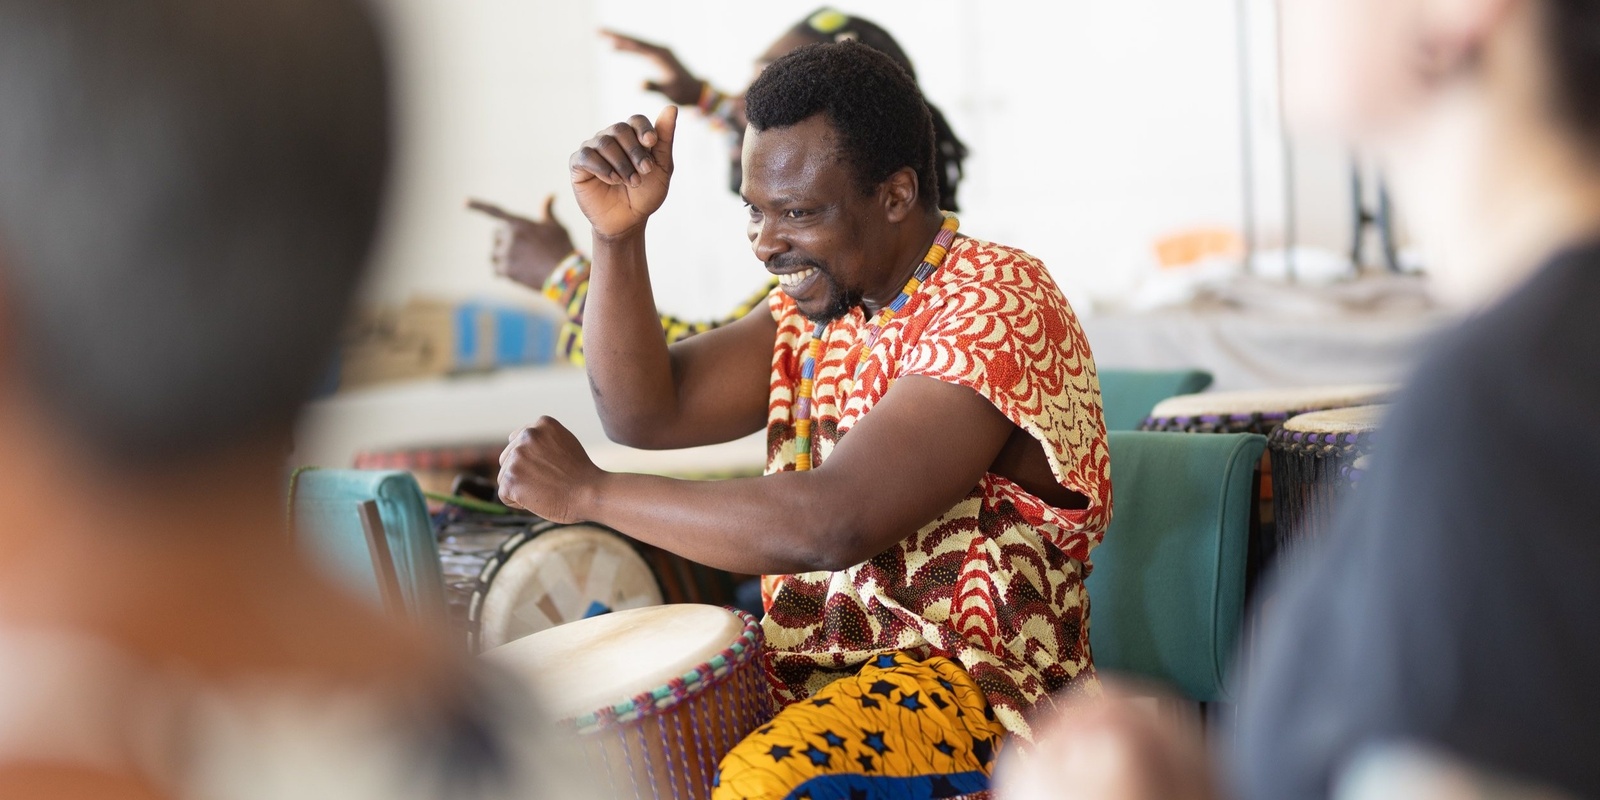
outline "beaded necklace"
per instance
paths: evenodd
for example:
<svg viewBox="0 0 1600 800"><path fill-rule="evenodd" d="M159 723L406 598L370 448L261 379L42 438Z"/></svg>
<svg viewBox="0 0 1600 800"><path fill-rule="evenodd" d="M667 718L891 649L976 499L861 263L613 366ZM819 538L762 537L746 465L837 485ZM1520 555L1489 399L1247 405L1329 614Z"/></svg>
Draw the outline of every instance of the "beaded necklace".
<svg viewBox="0 0 1600 800"><path fill-rule="evenodd" d="M905 305L932 273L944 261L960 223L955 215L946 212L944 221L925 258L915 271L898 297L882 309L874 321L869 323L854 374L858 377L870 352L884 328ZM820 354L828 322L816 323L801 369L801 377L796 408L796 442L795 471L810 471L812 464L811 416L816 364Z"/></svg>

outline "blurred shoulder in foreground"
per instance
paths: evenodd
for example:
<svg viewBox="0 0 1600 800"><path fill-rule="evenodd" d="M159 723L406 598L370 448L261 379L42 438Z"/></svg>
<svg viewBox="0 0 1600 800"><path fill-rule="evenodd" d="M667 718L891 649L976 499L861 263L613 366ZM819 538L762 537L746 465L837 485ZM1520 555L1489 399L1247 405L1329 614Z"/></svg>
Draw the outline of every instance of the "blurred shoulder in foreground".
<svg viewBox="0 0 1600 800"><path fill-rule="evenodd" d="M0 0L0 355L0 747L0 796L13 797L399 798L549 796L551 770L521 694L457 659L430 633L395 623L333 585L303 557L284 529L285 457L296 415L326 369L341 319L363 274L380 212L391 147L388 71L378 22L359 0L158 0L110 4L92 0Z"/></svg>

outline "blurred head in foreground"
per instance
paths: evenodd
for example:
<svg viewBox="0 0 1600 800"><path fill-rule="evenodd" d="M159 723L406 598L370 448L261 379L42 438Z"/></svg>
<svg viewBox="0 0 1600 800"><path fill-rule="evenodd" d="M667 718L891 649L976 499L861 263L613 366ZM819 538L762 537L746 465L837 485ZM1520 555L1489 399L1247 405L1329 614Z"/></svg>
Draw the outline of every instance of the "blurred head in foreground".
<svg viewBox="0 0 1600 800"><path fill-rule="evenodd" d="M85 0L3 0L0 4L0 377L6 404L27 403L97 461L145 471L283 437L330 357L333 336L361 272L375 228L389 150L387 89L377 30L358 2L197 3L172 0L110 4Z"/></svg>
<svg viewBox="0 0 1600 800"><path fill-rule="evenodd" d="M1600 67L1600 5L1586 0L1290 0L1283 5L1286 99L1291 119L1303 132L1343 137L1379 155L1397 184L1402 209L1443 289L1460 298L1477 302L1501 291L1536 264L1525 255L1590 224L1600 172L1600 96L1593 79Z"/></svg>
<svg viewBox="0 0 1600 800"><path fill-rule="evenodd" d="M284 532L284 461L294 418L329 362L336 330L362 272L377 223L390 148L389 93L378 24L363 0L0 0L0 442L0 797L485 797L510 774L507 727L484 709L510 715L518 698L481 703L486 690L421 632L395 625L322 577Z"/></svg>
<svg viewBox="0 0 1600 800"><path fill-rule="evenodd" d="M1600 556L1591 486L1600 475L1600 427L1591 411L1600 403L1600 88L1600 4L1591 0L1284 0L1285 84L1292 118L1306 130L1343 137L1380 155L1398 190L1401 209L1430 254L1429 268L1452 293L1488 307L1436 341L1387 415L1371 475L1347 501L1339 530L1300 553L1278 582L1263 586L1232 736L1232 791L1242 800L1341 797L1535 797L1600 795L1600 773L1592 756L1600 698L1590 677L1600 666L1593 624ZM1061 797L1148 798L1177 796L1172 786L1205 778L1192 764L1196 739L1118 700L1088 715L1058 719L1037 761L1017 765L1000 780L1002 798ZM1066 762L1080 768L1074 777L1107 790L1096 794L1050 793Z"/></svg>

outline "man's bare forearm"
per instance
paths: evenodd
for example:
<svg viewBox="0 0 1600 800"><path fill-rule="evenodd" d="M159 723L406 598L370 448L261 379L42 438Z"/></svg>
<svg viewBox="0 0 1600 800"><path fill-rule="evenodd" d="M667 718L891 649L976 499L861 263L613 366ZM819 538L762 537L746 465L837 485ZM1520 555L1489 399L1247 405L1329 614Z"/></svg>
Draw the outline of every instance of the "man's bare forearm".
<svg viewBox="0 0 1600 800"><path fill-rule="evenodd" d="M829 502L829 475L790 472L765 477L716 481L687 481L647 475L608 473L587 493L578 510L580 517L612 527L630 536L713 567L744 574L776 574L841 569L872 555L862 550L862 538L840 504Z"/></svg>
<svg viewBox="0 0 1600 800"><path fill-rule="evenodd" d="M651 287L645 252L644 226L616 237L595 237L592 271L584 320L585 357L594 401L609 438L624 444L637 444L652 426L659 426L676 414L677 395L668 345L663 337Z"/></svg>

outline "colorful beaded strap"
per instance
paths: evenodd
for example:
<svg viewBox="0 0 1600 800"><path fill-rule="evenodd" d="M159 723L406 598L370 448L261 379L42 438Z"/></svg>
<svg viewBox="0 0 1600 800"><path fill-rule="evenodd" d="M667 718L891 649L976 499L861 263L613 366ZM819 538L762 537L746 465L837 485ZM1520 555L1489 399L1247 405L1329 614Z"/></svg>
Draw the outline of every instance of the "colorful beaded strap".
<svg viewBox="0 0 1600 800"><path fill-rule="evenodd" d="M855 367L854 376L858 377L867 360L867 356L886 326L905 306L927 278L943 263L954 240L960 222L954 214L945 211L943 223L922 263L918 266L898 297L882 309L873 322L869 324ZM795 471L806 471L811 469L813 462L812 454L811 417L816 365L819 358L828 323L823 321L815 326L801 368L801 377L796 408L796 440Z"/></svg>
<svg viewBox="0 0 1600 800"><path fill-rule="evenodd" d="M727 648L683 675L655 688L642 692L627 700L578 717L567 722L580 734L592 733L615 725L628 723L647 716L661 713L725 680L738 668L750 662L759 654L763 640L760 623L749 613L735 609L728 609L743 621L744 627L738 639Z"/></svg>

